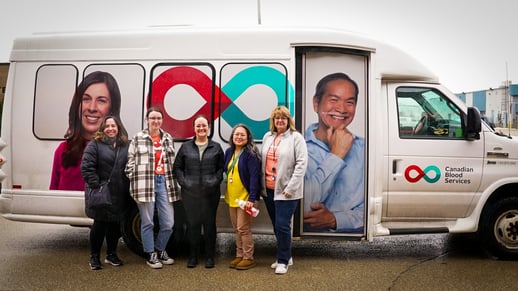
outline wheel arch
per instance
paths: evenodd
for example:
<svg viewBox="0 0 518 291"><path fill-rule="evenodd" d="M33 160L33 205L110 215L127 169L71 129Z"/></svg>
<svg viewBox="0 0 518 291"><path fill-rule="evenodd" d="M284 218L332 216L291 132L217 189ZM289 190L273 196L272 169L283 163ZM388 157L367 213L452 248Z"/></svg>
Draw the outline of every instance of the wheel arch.
<svg viewBox="0 0 518 291"><path fill-rule="evenodd" d="M480 230L480 225L484 217L485 213L487 213L488 209L498 201L511 197L518 197L518 182L514 182L512 183L508 183L502 185L497 188L489 195L484 203L480 216L478 224Z"/></svg>

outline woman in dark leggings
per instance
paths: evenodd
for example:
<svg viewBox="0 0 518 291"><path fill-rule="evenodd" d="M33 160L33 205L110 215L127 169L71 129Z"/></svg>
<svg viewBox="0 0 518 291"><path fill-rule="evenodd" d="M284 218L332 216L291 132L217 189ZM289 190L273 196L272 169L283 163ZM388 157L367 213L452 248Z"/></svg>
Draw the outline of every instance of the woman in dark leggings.
<svg viewBox="0 0 518 291"><path fill-rule="evenodd" d="M129 182L124 172L127 160L128 152L128 139L127 132L118 118L113 116L108 116L103 119L99 129L92 140L85 149L81 165L81 172L86 184L85 194L92 189L98 188L104 183L109 181L108 185L111 197L112 205L101 208L93 208L89 206L88 195L85 195L85 209L86 215L94 220L90 233L90 245L91 249L90 260L90 269L95 270L103 269L100 259L100 254L104 239L106 238L107 246L107 255L104 262L116 266L121 266L123 263L117 255L117 246L120 235L120 221L127 206L129 201Z"/></svg>

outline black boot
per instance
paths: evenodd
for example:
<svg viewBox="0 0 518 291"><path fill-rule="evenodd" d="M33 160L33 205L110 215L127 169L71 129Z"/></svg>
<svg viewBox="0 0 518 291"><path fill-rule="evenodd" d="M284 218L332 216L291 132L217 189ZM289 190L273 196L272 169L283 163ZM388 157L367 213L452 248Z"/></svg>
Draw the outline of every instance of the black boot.
<svg viewBox="0 0 518 291"><path fill-rule="evenodd" d="M214 260L212 257L208 257L206 260L205 264L205 268L214 268L215 265Z"/></svg>
<svg viewBox="0 0 518 291"><path fill-rule="evenodd" d="M189 268L194 268L198 265L198 261L197 257L195 257L191 256L188 261L187 266Z"/></svg>

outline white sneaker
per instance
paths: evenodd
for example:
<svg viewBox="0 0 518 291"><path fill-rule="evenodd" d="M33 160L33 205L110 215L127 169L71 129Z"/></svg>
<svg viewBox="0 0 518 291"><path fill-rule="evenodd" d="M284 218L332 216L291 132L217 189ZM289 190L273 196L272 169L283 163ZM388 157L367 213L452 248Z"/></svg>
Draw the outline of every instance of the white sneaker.
<svg viewBox="0 0 518 291"><path fill-rule="evenodd" d="M277 267L275 269L275 274L286 274L288 270L288 266L284 264L277 264Z"/></svg>
<svg viewBox="0 0 518 291"><path fill-rule="evenodd" d="M165 250L163 251L159 251L157 255L159 261L163 264L168 265L172 265L174 263L174 259L170 258Z"/></svg>
<svg viewBox="0 0 518 291"><path fill-rule="evenodd" d="M153 253L149 253L149 257L146 261L147 265L154 269L158 269L162 268L163 265L162 264L159 260L156 252L151 252Z"/></svg>
<svg viewBox="0 0 518 291"><path fill-rule="evenodd" d="M278 263L276 260L275 262L271 264L271 268L273 269L277 269L276 268L278 264ZM292 266L293 264L293 260L294 259L290 258L288 264L288 266Z"/></svg>

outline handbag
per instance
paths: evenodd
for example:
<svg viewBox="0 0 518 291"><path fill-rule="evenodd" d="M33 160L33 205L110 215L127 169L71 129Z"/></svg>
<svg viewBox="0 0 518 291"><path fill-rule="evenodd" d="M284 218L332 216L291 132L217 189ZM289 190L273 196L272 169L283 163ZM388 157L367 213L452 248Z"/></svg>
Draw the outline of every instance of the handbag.
<svg viewBox="0 0 518 291"><path fill-rule="evenodd" d="M109 183L118 157L119 151L118 147L116 154L113 166L108 179L105 183L101 183L100 188L91 189L88 193L88 208L101 208L106 207L112 205L111 196L109 188Z"/></svg>
<svg viewBox="0 0 518 291"><path fill-rule="evenodd" d="M109 206L113 205L112 204L110 191L108 185L109 181L109 179L107 183L101 184L100 188L90 189L89 196L89 208L101 208Z"/></svg>

